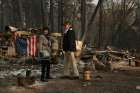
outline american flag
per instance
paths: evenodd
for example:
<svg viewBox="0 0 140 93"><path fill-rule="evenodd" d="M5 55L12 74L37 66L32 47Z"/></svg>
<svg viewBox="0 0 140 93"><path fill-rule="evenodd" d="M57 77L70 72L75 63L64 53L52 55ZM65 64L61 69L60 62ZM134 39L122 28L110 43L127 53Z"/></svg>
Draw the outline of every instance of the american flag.
<svg viewBox="0 0 140 93"><path fill-rule="evenodd" d="M36 56L37 52L37 36L35 35L30 36L27 40L27 56Z"/></svg>

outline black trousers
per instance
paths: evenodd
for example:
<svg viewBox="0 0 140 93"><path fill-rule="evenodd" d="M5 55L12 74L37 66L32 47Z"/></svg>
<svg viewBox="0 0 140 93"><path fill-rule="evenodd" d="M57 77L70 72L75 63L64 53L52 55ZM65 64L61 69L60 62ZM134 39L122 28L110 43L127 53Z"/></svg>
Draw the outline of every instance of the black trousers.
<svg viewBox="0 0 140 93"><path fill-rule="evenodd" d="M41 60L41 80L49 79L50 75L50 61L48 60Z"/></svg>

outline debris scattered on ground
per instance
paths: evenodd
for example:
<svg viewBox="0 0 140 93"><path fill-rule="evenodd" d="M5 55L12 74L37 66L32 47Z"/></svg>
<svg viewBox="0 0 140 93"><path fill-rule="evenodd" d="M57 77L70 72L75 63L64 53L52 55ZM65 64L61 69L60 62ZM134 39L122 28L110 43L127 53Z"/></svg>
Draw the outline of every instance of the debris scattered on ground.
<svg viewBox="0 0 140 93"><path fill-rule="evenodd" d="M95 76L95 79L103 79L103 77L99 75Z"/></svg>
<svg viewBox="0 0 140 93"><path fill-rule="evenodd" d="M81 86L86 87L91 85L91 82L83 82L83 85Z"/></svg>
<svg viewBox="0 0 140 93"><path fill-rule="evenodd" d="M137 85L136 88L138 90L140 90L140 85Z"/></svg>

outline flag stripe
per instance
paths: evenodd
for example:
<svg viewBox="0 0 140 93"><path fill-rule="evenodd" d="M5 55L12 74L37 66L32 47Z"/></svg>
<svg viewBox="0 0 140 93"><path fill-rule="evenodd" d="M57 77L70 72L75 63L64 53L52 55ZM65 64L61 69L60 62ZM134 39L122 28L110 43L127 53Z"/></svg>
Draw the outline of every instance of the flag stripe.
<svg viewBox="0 0 140 93"><path fill-rule="evenodd" d="M37 43L36 40L37 42L37 37L34 35L30 37L27 41L27 52L28 54L26 55L31 56L36 56L37 47Z"/></svg>

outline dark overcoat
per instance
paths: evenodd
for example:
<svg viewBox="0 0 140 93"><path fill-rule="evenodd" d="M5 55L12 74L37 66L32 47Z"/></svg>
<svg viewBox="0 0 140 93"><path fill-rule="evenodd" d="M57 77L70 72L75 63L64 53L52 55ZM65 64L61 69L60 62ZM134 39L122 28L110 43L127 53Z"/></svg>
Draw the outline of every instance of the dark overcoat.
<svg viewBox="0 0 140 93"><path fill-rule="evenodd" d="M74 30L70 29L65 33L64 32L63 41L63 50L67 52L68 51L74 51L72 52L76 51L76 42L75 41L76 37L75 39L75 34Z"/></svg>

